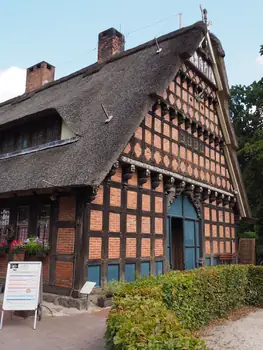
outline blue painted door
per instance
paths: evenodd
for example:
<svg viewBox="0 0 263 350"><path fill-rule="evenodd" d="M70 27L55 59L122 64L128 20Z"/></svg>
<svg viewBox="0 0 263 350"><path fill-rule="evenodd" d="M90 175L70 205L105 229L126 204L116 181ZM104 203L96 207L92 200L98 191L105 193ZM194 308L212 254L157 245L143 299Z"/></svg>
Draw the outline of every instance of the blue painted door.
<svg viewBox="0 0 263 350"><path fill-rule="evenodd" d="M184 222L184 256L185 268L186 270L193 269L197 267L198 267L198 261L200 257L199 235L199 224L197 221L193 220L185 219Z"/></svg>
<svg viewBox="0 0 263 350"><path fill-rule="evenodd" d="M176 260L173 255L177 252L172 248L177 245L176 239L178 239L176 232L173 227L173 222L172 218L177 218L183 220L183 245L182 247L183 251L184 267L186 270L193 269L199 266L200 253L199 220L195 209L193 205L190 201L186 196L179 196L175 201L170 207L168 211L167 218L167 255L169 259L170 265L172 268L172 261Z"/></svg>

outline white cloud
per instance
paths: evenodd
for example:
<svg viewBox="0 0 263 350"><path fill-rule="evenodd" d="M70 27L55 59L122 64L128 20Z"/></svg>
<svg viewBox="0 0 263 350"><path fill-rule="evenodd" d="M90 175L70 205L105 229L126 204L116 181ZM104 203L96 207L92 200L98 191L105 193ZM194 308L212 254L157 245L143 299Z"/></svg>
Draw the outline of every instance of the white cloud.
<svg viewBox="0 0 263 350"><path fill-rule="evenodd" d="M0 102L2 102L22 94L25 92L26 74L26 69L24 69L17 67L11 67L5 70L1 71L0 72Z"/></svg>
<svg viewBox="0 0 263 350"><path fill-rule="evenodd" d="M256 62L259 64L263 64L263 56L259 56L256 58Z"/></svg>

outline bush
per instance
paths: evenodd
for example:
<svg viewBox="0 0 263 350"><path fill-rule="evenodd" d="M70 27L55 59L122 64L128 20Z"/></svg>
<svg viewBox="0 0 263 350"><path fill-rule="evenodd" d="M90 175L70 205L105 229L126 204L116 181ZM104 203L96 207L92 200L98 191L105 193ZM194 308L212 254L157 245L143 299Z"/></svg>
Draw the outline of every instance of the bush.
<svg viewBox="0 0 263 350"><path fill-rule="evenodd" d="M248 271L248 283L246 293L246 300L247 304L255 306L262 307L263 305L263 267L261 266L249 266Z"/></svg>
<svg viewBox="0 0 263 350"><path fill-rule="evenodd" d="M174 271L161 276L147 278L130 283L121 284L114 298L114 305L109 315L107 323L106 339L107 349L130 349L206 349L203 342L193 337L189 332L195 330L208 323L213 319L224 316L231 310L247 305L263 306L263 267L240 265L223 265L215 267L209 267L183 272Z"/></svg>
<svg viewBox="0 0 263 350"><path fill-rule="evenodd" d="M123 281L112 281L104 285L103 292L106 298L107 297L111 297L120 293L120 290L127 284Z"/></svg>
<svg viewBox="0 0 263 350"><path fill-rule="evenodd" d="M204 343L200 340L193 337L190 333L183 329L173 313L166 308L164 303L151 298L143 298L140 296L128 296L119 300L112 309L109 317L107 323L106 340L106 349L114 349L118 350L129 349L129 350L136 349L206 349Z"/></svg>
<svg viewBox="0 0 263 350"><path fill-rule="evenodd" d="M186 272L173 276L173 273L170 274L170 279L163 284L164 296L164 300L168 308L173 310L178 318L185 327L191 329L196 329L206 324L211 320L217 317L222 317L230 310L241 306L245 304L245 288L247 284L247 267L234 265L224 266L202 268Z"/></svg>
<svg viewBox="0 0 263 350"><path fill-rule="evenodd" d="M239 236L239 238L244 238L257 239L257 233L253 231L247 231L243 233L241 233L237 236Z"/></svg>

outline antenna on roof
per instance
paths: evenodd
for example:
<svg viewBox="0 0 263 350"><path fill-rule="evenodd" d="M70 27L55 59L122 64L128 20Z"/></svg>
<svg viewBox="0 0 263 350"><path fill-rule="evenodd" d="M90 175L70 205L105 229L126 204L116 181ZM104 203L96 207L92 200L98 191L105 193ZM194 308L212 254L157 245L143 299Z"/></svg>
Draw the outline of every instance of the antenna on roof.
<svg viewBox="0 0 263 350"><path fill-rule="evenodd" d="M200 5L200 8L202 16L202 20L207 26L208 31L210 31L210 26L212 25L212 21L208 21L207 13L208 13L207 9L203 9L202 5Z"/></svg>
<svg viewBox="0 0 263 350"><path fill-rule="evenodd" d="M156 54L158 54L162 51L162 47L161 49L158 43L157 38L155 38L155 40L157 48Z"/></svg>
<svg viewBox="0 0 263 350"><path fill-rule="evenodd" d="M108 115L106 108L102 105L104 104L101 104L101 106L107 118L105 121L105 124L109 123L113 117L112 115Z"/></svg>
<svg viewBox="0 0 263 350"><path fill-rule="evenodd" d="M183 28L182 27L182 13L180 13L178 14L179 18L179 29Z"/></svg>
<svg viewBox="0 0 263 350"><path fill-rule="evenodd" d="M202 21L206 24L208 24L207 19L207 9L203 9L202 5L200 5L200 8L202 16Z"/></svg>

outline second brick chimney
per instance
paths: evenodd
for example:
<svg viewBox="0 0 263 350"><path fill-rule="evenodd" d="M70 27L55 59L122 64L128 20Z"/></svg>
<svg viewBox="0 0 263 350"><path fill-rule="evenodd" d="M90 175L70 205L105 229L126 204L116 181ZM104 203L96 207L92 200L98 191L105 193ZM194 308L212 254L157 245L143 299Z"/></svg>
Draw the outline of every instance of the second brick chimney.
<svg viewBox="0 0 263 350"><path fill-rule="evenodd" d="M26 86L26 92L30 92L37 89L41 87L47 83L54 81L55 73L55 67L48 63L44 61L41 62L27 69Z"/></svg>
<svg viewBox="0 0 263 350"><path fill-rule="evenodd" d="M124 51L125 42L125 38L124 35L119 32L115 29L111 28L104 31L99 34L98 43L98 62L101 63L106 61L116 54L120 53Z"/></svg>

